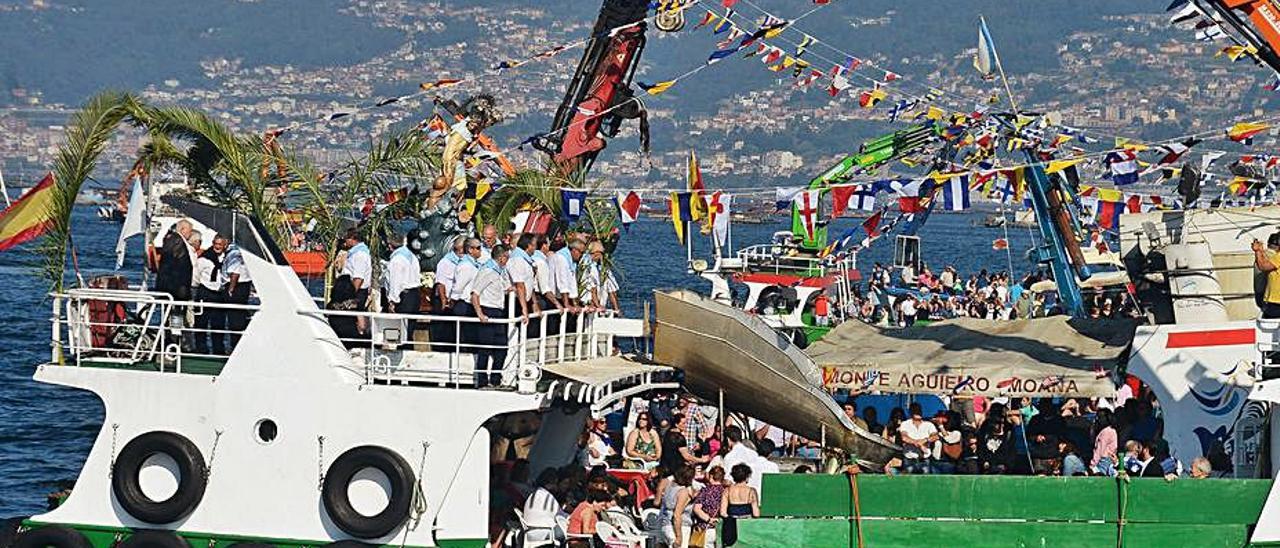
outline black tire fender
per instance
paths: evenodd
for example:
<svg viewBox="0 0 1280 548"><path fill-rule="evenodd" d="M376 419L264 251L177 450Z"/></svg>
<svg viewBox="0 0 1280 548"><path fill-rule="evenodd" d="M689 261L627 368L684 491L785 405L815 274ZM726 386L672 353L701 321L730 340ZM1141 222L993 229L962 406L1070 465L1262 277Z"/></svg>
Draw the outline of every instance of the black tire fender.
<svg viewBox="0 0 1280 548"><path fill-rule="evenodd" d="M141 521L152 524L163 524L175 522L190 515L200 503L206 488L206 466L201 452L190 440L176 433L160 431L151 431L135 437L127 443L118 455L112 469L112 490L116 500L128 514ZM152 501L142 490L139 481L139 474L144 463L148 458L157 454L165 454L177 464L180 479L176 492L165 501Z"/></svg>
<svg viewBox="0 0 1280 548"><path fill-rule="evenodd" d="M22 532L15 537L11 548L44 548L48 547L61 548L92 548L90 541L80 532L62 525L44 525Z"/></svg>
<svg viewBox="0 0 1280 548"><path fill-rule="evenodd" d="M118 544L115 548L191 548L190 543L173 531L161 530L138 530Z"/></svg>
<svg viewBox="0 0 1280 548"><path fill-rule="evenodd" d="M330 519L344 532L358 538L369 539L382 537L392 532L407 520L414 491L414 475L409 465L401 456L386 448L375 446L360 446L348 450L335 459L326 472L322 490L322 503ZM348 488L354 476L360 471L369 468L377 469L387 477L390 483L391 491L387 506L375 516L364 516L353 507L348 496Z"/></svg>

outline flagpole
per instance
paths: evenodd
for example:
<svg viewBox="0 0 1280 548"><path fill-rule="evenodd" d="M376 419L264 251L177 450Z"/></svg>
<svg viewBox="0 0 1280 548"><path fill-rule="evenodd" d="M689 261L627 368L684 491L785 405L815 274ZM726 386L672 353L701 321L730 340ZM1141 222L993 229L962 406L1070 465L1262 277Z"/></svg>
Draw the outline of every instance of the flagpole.
<svg viewBox="0 0 1280 548"><path fill-rule="evenodd" d="M1011 250L1011 241L1009 237L1008 225L1009 221L1005 215L1005 204L1000 204L1000 211L1002 222L1002 226L1004 234L1005 246L1008 268L1008 273L1011 281L1016 277L1012 267Z"/></svg>
<svg viewBox="0 0 1280 548"><path fill-rule="evenodd" d="M12 203L7 191L7 187L3 175L2 170L0 170L0 193L3 193L4 198L6 203L6 207L11 206Z"/></svg>
<svg viewBox="0 0 1280 548"><path fill-rule="evenodd" d="M987 33L988 42L990 43L995 64L999 73L1013 112L1016 118L1018 114L1018 109L1016 102L1012 93L1010 85L1002 65L998 52L994 45L994 41L990 36L989 28L987 26L984 17L980 15L980 20ZM1015 117L1015 126L1017 122Z"/></svg>

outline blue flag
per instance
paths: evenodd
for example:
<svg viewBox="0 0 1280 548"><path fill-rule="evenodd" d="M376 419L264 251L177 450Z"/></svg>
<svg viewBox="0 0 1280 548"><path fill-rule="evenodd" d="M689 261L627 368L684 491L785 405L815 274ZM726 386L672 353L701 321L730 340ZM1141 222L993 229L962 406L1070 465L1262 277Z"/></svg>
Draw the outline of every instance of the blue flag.
<svg viewBox="0 0 1280 548"><path fill-rule="evenodd" d="M586 190L566 189L561 189L562 207L562 217L568 221L573 222L577 221L584 211L587 194Z"/></svg>

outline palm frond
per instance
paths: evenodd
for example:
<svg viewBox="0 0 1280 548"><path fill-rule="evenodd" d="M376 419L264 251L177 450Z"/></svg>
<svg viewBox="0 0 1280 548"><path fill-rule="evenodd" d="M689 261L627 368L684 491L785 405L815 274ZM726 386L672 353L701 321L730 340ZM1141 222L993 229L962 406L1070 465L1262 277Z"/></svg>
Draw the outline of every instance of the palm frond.
<svg viewBox="0 0 1280 548"><path fill-rule="evenodd" d="M64 284L65 260L71 238L70 218L75 201L85 180L91 176L97 161L117 128L130 114L131 108L137 104L137 98L125 93L110 91L92 96L68 122L64 135L64 140L55 159L53 172L55 180L52 192L53 199L47 214L50 221L49 229L37 247L43 262L43 274L55 291L61 290Z"/></svg>

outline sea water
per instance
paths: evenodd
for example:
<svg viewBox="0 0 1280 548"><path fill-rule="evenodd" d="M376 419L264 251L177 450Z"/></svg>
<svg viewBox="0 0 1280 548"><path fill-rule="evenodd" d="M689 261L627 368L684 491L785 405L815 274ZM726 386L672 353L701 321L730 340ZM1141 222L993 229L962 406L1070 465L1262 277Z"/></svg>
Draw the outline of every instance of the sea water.
<svg viewBox="0 0 1280 548"><path fill-rule="evenodd" d="M27 516L44 511L47 493L57 489L57 483L75 479L102 424L102 403L91 393L33 382L34 367L49 360L51 301L47 298L48 282L39 276L39 258L29 248L0 252L0 279L5 284L0 293L0 309L6 317L0 322L0 344L4 358L0 362L0 518ZM624 234L614 257L623 285L619 296L627 316L639 317L645 300L651 300L653 289L680 288L706 291L709 284L685 271L685 248L678 243L669 220L646 218L634 224ZM1008 227L1010 252L992 250L993 239L1004 237L1004 229L981 227L982 214L933 215L920 232L923 258L935 271L952 264L965 276L980 269L1006 270L1010 261L1019 274L1032 267L1025 258L1034 236L1024 227ZM73 242L81 275L85 278L114 272L116 240L120 226L97 219L92 207L77 208L73 218ZM778 216L763 224L734 224L731 243L736 247L768 242L773 232L790 228L789 219ZM891 263L893 251L892 236L880 240L858 256L859 267L866 273L875 262ZM141 238L133 238L129 246L123 271L135 283L140 280ZM833 237L859 225L860 219L837 219L829 229ZM708 238L694 234L695 257L708 258Z"/></svg>

